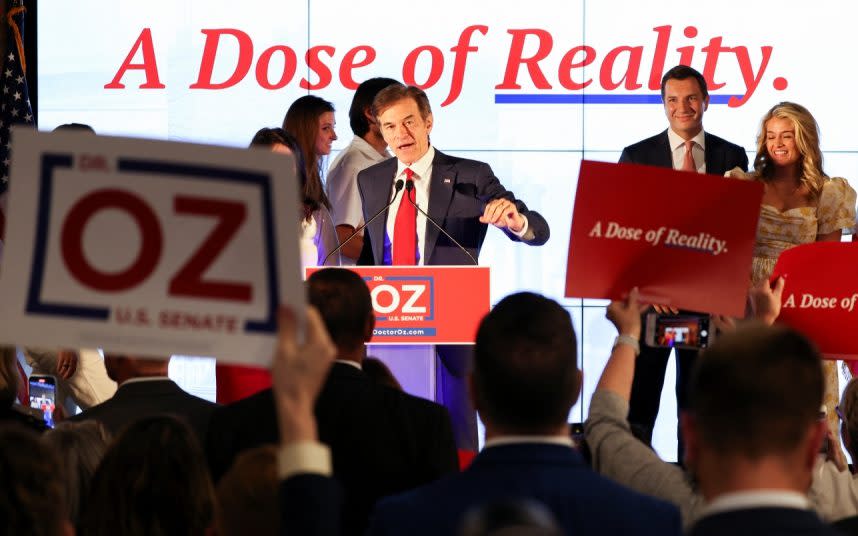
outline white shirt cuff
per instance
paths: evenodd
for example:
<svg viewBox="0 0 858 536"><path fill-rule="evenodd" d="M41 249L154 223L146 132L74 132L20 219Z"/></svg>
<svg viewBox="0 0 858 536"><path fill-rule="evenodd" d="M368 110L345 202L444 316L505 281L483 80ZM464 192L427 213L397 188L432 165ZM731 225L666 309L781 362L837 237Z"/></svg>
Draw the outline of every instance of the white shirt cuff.
<svg viewBox="0 0 858 536"><path fill-rule="evenodd" d="M521 229L517 232L510 229L510 232L514 235L519 238L523 238L527 233L529 227L527 217L523 214L521 215L524 221L524 224Z"/></svg>
<svg viewBox="0 0 858 536"><path fill-rule="evenodd" d="M326 445L313 441L306 441L292 444L282 447L278 451L278 475L281 481L297 474L308 473L328 476L332 475L332 464L330 450Z"/></svg>

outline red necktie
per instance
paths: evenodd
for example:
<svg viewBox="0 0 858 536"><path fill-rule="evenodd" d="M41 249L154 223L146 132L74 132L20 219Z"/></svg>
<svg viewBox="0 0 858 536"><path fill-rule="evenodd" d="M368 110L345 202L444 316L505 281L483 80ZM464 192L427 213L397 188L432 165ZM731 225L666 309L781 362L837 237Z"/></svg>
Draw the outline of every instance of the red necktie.
<svg viewBox="0 0 858 536"><path fill-rule="evenodd" d="M395 219L392 252L392 265L415 265L417 260L416 208L405 196L411 196L411 201L415 201L415 189L407 187L410 182L413 186L413 171L408 167L404 171L406 178L406 184Z"/></svg>
<svg viewBox="0 0 858 536"><path fill-rule="evenodd" d="M694 140L689 140L685 142L686 153L685 152L683 165L681 169L683 171L697 172L697 167L695 164L693 157L693 152Z"/></svg>

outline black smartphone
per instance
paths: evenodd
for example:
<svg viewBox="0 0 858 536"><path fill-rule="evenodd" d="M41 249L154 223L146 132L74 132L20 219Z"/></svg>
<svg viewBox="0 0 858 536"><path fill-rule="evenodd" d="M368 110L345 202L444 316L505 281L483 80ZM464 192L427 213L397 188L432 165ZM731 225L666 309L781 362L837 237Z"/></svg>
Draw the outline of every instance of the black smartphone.
<svg viewBox="0 0 858 536"><path fill-rule="evenodd" d="M56 377L49 375L31 375L29 379L29 395L30 407L39 410L42 414L47 425L52 428L54 427L54 419L53 417L56 406Z"/></svg>
<svg viewBox="0 0 858 536"><path fill-rule="evenodd" d="M584 423L578 422L570 423L571 435L573 440L577 445L581 445L581 443L584 438Z"/></svg>
<svg viewBox="0 0 858 536"><path fill-rule="evenodd" d="M710 330L710 315L686 314L669 315L654 313L648 313L646 319L645 343L652 347L662 347L700 349L708 347L714 339L714 330Z"/></svg>

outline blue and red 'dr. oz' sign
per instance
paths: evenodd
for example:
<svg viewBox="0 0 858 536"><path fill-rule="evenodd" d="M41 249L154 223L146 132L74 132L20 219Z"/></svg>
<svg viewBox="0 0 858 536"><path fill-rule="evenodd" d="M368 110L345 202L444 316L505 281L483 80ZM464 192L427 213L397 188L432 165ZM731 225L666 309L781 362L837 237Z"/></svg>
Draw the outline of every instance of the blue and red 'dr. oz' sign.
<svg viewBox="0 0 858 536"><path fill-rule="evenodd" d="M300 275L295 223L298 219L294 166L289 157L268 152L65 133L48 134L14 130L7 231L0 284L0 340L7 343L45 347L92 348L134 355L168 357L172 354L213 356L240 363L269 365L277 338L277 305L291 302L301 315L304 296Z"/></svg>
<svg viewBox="0 0 858 536"><path fill-rule="evenodd" d="M470 344L474 342L478 324L490 308L489 267L453 266L400 266L366 267L348 267L359 274L366 282L369 288L376 317L376 323L371 344ZM308 275L317 269L307 269Z"/></svg>

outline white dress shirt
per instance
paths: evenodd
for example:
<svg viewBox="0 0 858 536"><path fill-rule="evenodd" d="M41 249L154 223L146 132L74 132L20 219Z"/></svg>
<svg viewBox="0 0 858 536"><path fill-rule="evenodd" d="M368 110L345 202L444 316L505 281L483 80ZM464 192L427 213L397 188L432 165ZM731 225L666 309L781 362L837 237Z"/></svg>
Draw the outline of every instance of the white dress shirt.
<svg viewBox="0 0 858 536"><path fill-rule="evenodd" d="M668 129L668 134L669 142L672 153L673 168L676 170L681 170L683 166L686 151L685 146L685 140L671 129ZM706 173L705 154L705 135L703 129L691 140L695 141L692 151L696 169L698 173Z"/></svg>
<svg viewBox="0 0 858 536"><path fill-rule="evenodd" d="M540 435L507 435L486 440L483 448L488 448L507 445L534 444L549 444L569 447L574 448L575 444L571 437L554 435L550 436Z"/></svg>
<svg viewBox="0 0 858 536"><path fill-rule="evenodd" d="M389 152L380 153L361 137L355 136L348 146L338 154L330 166L326 178L326 191L332 206L331 213L335 225L349 225L356 228L363 223L362 205L356 180L358 172L391 157Z"/></svg>
<svg viewBox="0 0 858 536"><path fill-rule="evenodd" d="M728 493L719 496L710 502L702 509L700 517L731 511L744 509L773 507L811 510L811 504L807 496L800 493L786 490L762 490L756 490Z"/></svg>
<svg viewBox="0 0 858 536"><path fill-rule="evenodd" d="M395 189L395 182L399 179L405 181L406 177L404 172L406 168L410 168L414 173L414 184L413 199L420 208L428 212L429 191L432 169L432 164L435 154L435 149L431 145L427 152L420 158L409 166L397 160L397 171L391 182L391 197ZM416 222L417 242L419 257L417 265L424 265L425 255L425 243L427 218L417 210ZM392 245L394 241L394 230L396 219L401 201L408 192L404 186L388 213L386 231Z"/></svg>

